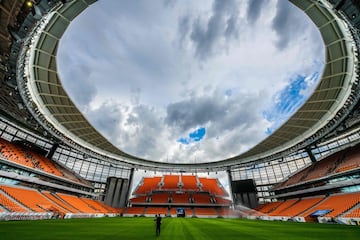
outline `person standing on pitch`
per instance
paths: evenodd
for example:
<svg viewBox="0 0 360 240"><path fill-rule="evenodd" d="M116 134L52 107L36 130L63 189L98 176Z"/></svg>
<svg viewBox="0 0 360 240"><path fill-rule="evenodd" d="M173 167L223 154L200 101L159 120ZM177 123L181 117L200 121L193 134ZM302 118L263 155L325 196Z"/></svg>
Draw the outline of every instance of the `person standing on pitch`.
<svg viewBox="0 0 360 240"><path fill-rule="evenodd" d="M155 215L155 219L154 220L156 223L156 236L159 236L160 234L160 230L161 222L162 218L161 220L161 216L162 215L159 214Z"/></svg>

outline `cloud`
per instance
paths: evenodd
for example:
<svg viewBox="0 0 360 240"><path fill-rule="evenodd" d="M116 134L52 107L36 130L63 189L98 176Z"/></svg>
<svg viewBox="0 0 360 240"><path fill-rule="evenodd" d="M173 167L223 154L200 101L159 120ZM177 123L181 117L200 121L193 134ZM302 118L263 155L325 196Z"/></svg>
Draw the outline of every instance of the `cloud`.
<svg viewBox="0 0 360 240"><path fill-rule="evenodd" d="M247 19L250 24L254 24L259 18L262 10L267 1L265 0L249 0L248 3L247 15Z"/></svg>
<svg viewBox="0 0 360 240"><path fill-rule="evenodd" d="M276 41L276 45L279 50L282 50L288 47L290 43L294 41L299 38L303 38L303 34L306 30L308 25L304 20L304 17L302 12L294 6L290 4L286 1L278 0L276 7L276 14L272 22L272 26L277 34L278 38Z"/></svg>
<svg viewBox="0 0 360 240"><path fill-rule="evenodd" d="M121 106L115 102L109 101L104 102L98 107L94 109L87 109L85 113L88 119L90 119L93 126L100 132L109 139L115 140L117 138L119 131L113 126L118 126L124 117L122 111Z"/></svg>
<svg viewBox="0 0 360 240"><path fill-rule="evenodd" d="M174 0L156 1L109 1L97 2L73 21L60 43L59 50L59 70L65 89L92 124L108 139L122 150L136 156L158 161L180 162L184 163L216 161L242 153L266 137L266 131L275 129L299 103L285 94L290 92L291 86L302 86L295 91L304 100L311 92L318 81L311 75L321 72L324 50L316 28L312 27L311 21L296 8L281 5L290 5L289 1L238 1L234 0L190 1L180 5ZM300 35L288 36L286 30L295 18L294 26L306 26ZM284 31L278 22L281 16L287 17ZM197 141L199 132L194 130L205 129L206 136ZM283 99L290 101L294 105L279 104ZM304 76L295 84L296 76ZM257 24L246 24L251 19Z"/></svg>
<svg viewBox="0 0 360 240"><path fill-rule="evenodd" d="M201 60L206 60L210 57L223 51L218 47L225 49L231 39L238 39L239 31L238 32L239 18L239 10L238 12L239 3L234 0L215 0L213 3L210 17L206 18L201 15L191 17L188 15L183 16L180 20L178 25L179 29L180 41L182 43L187 35L194 47L196 57Z"/></svg>

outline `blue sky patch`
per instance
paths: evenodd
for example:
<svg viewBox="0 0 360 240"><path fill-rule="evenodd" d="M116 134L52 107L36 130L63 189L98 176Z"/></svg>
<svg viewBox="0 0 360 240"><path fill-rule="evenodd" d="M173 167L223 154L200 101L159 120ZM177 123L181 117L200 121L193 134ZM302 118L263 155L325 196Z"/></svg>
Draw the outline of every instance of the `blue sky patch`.
<svg viewBox="0 0 360 240"><path fill-rule="evenodd" d="M202 140L206 134L206 129L203 127L202 127L190 133L189 134L187 137L182 137L179 139L177 141L183 144L187 145L194 142L198 142Z"/></svg>
<svg viewBox="0 0 360 240"><path fill-rule="evenodd" d="M312 87L313 84L316 83L319 76L317 72L309 77L298 75L293 79L289 83L284 89L274 96L274 103L271 108L263 112L264 118L269 121L272 122L272 126L266 130L265 134L269 135L284 123L306 100L311 92L307 92L304 94L305 90Z"/></svg>

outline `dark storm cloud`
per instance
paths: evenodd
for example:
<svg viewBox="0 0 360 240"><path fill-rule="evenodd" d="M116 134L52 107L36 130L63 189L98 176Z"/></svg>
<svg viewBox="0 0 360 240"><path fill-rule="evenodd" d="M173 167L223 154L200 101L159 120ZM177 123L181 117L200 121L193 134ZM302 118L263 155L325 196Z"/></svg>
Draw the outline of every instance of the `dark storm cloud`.
<svg viewBox="0 0 360 240"><path fill-rule="evenodd" d="M238 35L238 3L234 0L215 0L212 6L212 15L210 18L205 20L199 16L193 18L191 25L189 22L190 17L186 16L180 19L179 26L180 41L186 38L183 36L189 36L189 40L193 43L195 50L195 56L201 60L205 60L216 53L216 49L222 40L238 39Z"/></svg>
<svg viewBox="0 0 360 240"><path fill-rule="evenodd" d="M252 24L256 22L260 16L261 12L263 7L267 1L268 0L249 0L248 4L247 15L248 22Z"/></svg>
<svg viewBox="0 0 360 240"><path fill-rule="evenodd" d="M223 131L232 130L240 126L249 126L256 123L260 120L260 116L253 110L261 104L262 99L257 95L249 95L246 97L238 95L238 96L229 98L225 97L216 93L216 94L209 96L205 96L195 97L167 105L165 123L169 126L177 128L181 131L184 131L208 124L214 130L208 133L210 137L216 137L217 134L222 134Z"/></svg>
<svg viewBox="0 0 360 240"><path fill-rule="evenodd" d="M169 126L179 127L182 132L190 128L205 124L212 121L216 121L219 117L224 115L226 110L222 108L222 104L214 99L207 97L201 97L201 98L186 100L170 104L167 107L167 115L165 121Z"/></svg>
<svg viewBox="0 0 360 240"><path fill-rule="evenodd" d="M304 20L301 11L287 1L278 0L276 7L276 15L272 22L272 28L274 29L278 36L276 43L277 48L280 50L287 48L291 42L299 38L305 37L302 35L307 27L307 23Z"/></svg>

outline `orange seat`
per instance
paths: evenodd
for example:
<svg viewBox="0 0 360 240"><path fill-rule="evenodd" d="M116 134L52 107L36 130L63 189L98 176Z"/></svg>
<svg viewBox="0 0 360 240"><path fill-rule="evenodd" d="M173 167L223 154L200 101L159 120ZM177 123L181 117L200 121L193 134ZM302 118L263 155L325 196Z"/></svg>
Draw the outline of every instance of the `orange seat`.
<svg viewBox="0 0 360 240"><path fill-rule="evenodd" d="M202 185L202 190L205 191L209 192L216 195L225 196L226 194L226 193L222 187L220 187L220 184L219 184L217 179L199 178L199 180Z"/></svg>

